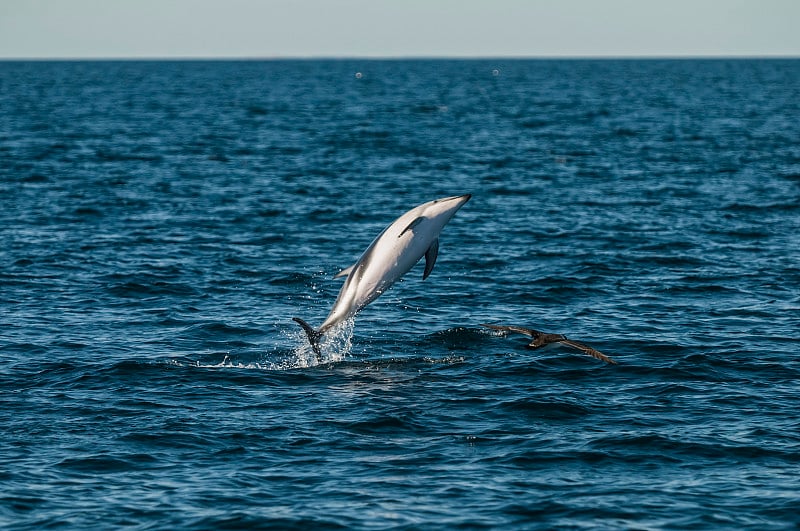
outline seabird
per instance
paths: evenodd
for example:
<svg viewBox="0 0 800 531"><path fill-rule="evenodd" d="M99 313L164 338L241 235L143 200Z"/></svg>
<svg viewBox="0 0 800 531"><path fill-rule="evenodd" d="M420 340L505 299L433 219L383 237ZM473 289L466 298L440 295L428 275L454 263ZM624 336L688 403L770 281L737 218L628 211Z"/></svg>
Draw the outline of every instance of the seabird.
<svg viewBox="0 0 800 531"><path fill-rule="evenodd" d="M482 326L496 330L507 332L514 332L526 335L533 339L525 348L536 349L555 343L559 343L578 350L588 355L611 364L616 364L615 361L594 348L579 342L568 339L565 335L560 334L546 333L532 329L514 326L482 324Z"/></svg>

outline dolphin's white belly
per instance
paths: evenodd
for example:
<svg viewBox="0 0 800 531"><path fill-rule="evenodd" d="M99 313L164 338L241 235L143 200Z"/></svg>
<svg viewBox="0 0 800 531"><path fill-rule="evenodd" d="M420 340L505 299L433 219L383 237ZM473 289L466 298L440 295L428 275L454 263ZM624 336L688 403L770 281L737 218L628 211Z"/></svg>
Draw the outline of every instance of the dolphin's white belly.
<svg viewBox="0 0 800 531"><path fill-rule="evenodd" d="M362 255L345 282L329 315L319 329L324 330L353 316L387 290L420 260L430 245L428 238L414 238L410 232L399 237L395 234L386 232Z"/></svg>

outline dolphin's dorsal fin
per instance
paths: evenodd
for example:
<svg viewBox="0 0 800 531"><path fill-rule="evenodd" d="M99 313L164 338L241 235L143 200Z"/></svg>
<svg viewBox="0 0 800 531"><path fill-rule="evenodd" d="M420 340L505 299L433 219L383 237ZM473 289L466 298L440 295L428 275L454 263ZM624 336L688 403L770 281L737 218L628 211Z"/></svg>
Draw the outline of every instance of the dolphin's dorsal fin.
<svg viewBox="0 0 800 531"><path fill-rule="evenodd" d="M438 255L439 241L437 237L433 242L426 252L425 255L426 264L425 265L425 269L423 275L423 281L429 276L433 269Z"/></svg>
<svg viewBox="0 0 800 531"><path fill-rule="evenodd" d="M417 225L425 219L424 217L420 216L411 221L408 226L406 226L403 230L398 236L398 238L404 235L407 231L411 230Z"/></svg>
<svg viewBox="0 0 800 531"><path fill-rule="evenodd" d="M348 276L352 271L355 266L356 265L353 265L349 267L342 270L333 277L334 279Z"/></svg>

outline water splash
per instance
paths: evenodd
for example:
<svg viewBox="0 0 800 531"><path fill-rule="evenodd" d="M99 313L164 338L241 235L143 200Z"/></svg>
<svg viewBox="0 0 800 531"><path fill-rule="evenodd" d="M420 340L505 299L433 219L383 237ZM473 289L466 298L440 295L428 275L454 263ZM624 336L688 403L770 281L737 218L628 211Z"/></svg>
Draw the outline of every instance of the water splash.
<svg viewBox="0 0 800 531"><path fill-rule="evenodd" d="M355 322L353 317L326 332L319 345L321 353L319 359L308 342L307 336L301 329L292 327L281 332L290 346L276 344L270 352L242 352L236 353L224 352L204 356L200 359L187 359L171 358L165 362L169 365L179 367L193 367L207 369L250 369L270 371L280 371L307 368L343 361L350 355L353 346L352 341Z"/></svg>
<svg viewBox="0 0 800 531"><path fill-rule="evenodd" d="M300 330L296 331L292 336L299 345L295 348L293 353L297 363L295 367L299 368L312 367L317 365L343 361L350 353L352 349L352 340L355 322L355 318L351 317L326 332L319 343L320 355L319 359L308 342L307 336Z"/></svg>

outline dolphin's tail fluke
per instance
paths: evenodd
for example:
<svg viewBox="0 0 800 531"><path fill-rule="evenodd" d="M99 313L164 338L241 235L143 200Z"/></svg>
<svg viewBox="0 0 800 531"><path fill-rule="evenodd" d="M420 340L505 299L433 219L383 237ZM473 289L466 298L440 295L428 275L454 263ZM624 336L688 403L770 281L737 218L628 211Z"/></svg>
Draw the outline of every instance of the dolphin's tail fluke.
<svg viewBox="0 0 800 531"><path fill-rule="evenodd" d="M319 343L322 335L319 331L314 330L312 326L302 319L297 317L291 318L300 325L303 329L307 335L311 346L317 357L318 361L321 361L322 358Z"/></svg>

